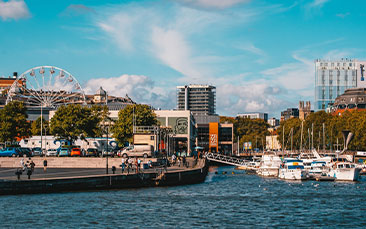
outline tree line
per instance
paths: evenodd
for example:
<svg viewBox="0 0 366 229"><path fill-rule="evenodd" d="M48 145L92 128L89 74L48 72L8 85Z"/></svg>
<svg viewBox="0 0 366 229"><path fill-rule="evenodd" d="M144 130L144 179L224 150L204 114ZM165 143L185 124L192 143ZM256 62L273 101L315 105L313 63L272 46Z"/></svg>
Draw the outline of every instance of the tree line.
<svg viewBox="0 0 366 229"><path fill-rule="evenodd" d="M313 147L317 149L335 150L336 149L343 150L343 139L342 130L350 130L355 135L348 148L351 150L366 150L366 143L365 139L366 135L366 111L355 110L353 111L347 111L341 115L334 115L321 111L309 114L303 122L298 118L292 118L281 122L280 127L277 129L278 139L282 147L284 143L284 148L289 149L291 148L291 138L292 140L292 150L299 150L302 146L302 149L310 149Z"/></svg>
<svg viewBox="0 0 366 229"><path fill-rule="evenodd" d="M268 130L269 124L265 120L261 119L252 119L245 117L235 117L237 118L222 116L220 118L220 123L224 123L226 122L234 124L234 141L239 138L240 149L243 147L244 142L251 142L252 146L252 149L256 148L263 149L266 143L266 137L270 134Z"/></svg>
<svg viewBox="0 0 366 229"><path fill-rule="evenodd" d="M148 105L142 105L136 104L132 105L128 105L123 109L119 111L117 120L110 120L107 106L95 105L89 107L78 104L72 104L65 106L60 106L56 111L50 121L46 121L42 116L33 122L27 121L27 110L23 102L17 101L13 101L4 106L0 111L0 142L4 143L9 142L13 143L23 138L29 137L37 135L41 135L41 122L42 124L42 135L53 135L58 139L64 139L73 142L79 138L84 139L88 137L93 138L107 136L114 137L120 143L131 142L133 136L132 125L133 119L135 125L142 126L149 126L158 124L155 114Z"/></svg>

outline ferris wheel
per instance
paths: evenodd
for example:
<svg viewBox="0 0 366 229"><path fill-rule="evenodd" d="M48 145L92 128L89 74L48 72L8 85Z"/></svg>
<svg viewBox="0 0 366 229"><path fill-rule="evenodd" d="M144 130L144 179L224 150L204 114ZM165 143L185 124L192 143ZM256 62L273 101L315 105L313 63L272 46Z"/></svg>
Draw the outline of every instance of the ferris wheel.
<svg viewBox="0 0 366 229"><path fill-rule="evenodd" d="M86 102L84 93L79 83L74 76L73 76L67 71L57 67L51 66L39 66L28 70L22 74L17 78L9 89L6 104L14 100L23 101L27 106L44 107L54 109L61 105L74 104L85 104Z"/></svg>

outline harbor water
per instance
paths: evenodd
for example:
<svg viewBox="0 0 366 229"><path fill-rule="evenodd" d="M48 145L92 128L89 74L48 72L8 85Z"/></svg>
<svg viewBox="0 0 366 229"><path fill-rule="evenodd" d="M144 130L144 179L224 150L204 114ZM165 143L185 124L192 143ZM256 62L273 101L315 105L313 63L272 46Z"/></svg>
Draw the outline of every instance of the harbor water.
<svg viewBox="0 0 366 229"><path fill-rule="evenodd" d="M366 228L366 179L362 178L360 182L321 182L313 181L291 182L270 178L263 178L256 175L251 175L229 166L211 168L205 182L201 184L169 187L81 192L30 195L0 196L0 228L128 228L132 227L151 228L205 228L216 227L225 228L268 227L320 227L335 228L343 227Z"/></svg>

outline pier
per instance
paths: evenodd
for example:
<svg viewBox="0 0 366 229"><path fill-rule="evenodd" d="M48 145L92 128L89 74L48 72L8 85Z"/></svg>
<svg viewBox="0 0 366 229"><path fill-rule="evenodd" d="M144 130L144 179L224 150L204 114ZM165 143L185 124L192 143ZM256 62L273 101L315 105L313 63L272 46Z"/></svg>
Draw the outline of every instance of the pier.
<svg viewBox="0 0 366 229"><path fill-rule="evenodd" d="M26 172L21 175L19 180L15 174L16 168L0 168L0 195L24 194L33 193L48 193L57 192L80 191L103 190L112 189L135 188L192 184L199 183L204 181L208 171L208 166L205 159L196 160L190 160L189 167L180 167L176 165L168 167L156 167L145 169L135 169L129 171L125 170L123 174L120 167L116 167L114 172L111 166L107 175L105 168L47 168L46 173L43 168L36 167L29 180Z"/></svg>

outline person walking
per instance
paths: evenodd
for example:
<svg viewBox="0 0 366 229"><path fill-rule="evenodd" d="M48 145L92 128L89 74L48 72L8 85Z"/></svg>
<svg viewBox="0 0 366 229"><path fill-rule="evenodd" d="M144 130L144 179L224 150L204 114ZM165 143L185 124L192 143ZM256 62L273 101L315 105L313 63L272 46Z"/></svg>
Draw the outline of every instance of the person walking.
<svg viewBox="0 0 366 229"><path fill-rule="evenodd" d="M44 168L44 172L48 171L47 170L47 161L48 160L44 159L43 164Z"/></svg>
<svg viewBox="0 0 366 229"><path fill-rule="evenodd" d="M126 164L126 159L124 158L122 158L121 169L122 169L122 173L124 173L124 171Z"/></svg>
<svg viewBox="0 0 366 229"><path fill-rule="evenodd" d="M22 158L20 162L23 173L27 168L27 167L24 161L24 158Z"/></svg>
<svg viewBox="0 0 366 229"><path fill-rule="evenodd" d="M135 158L135 164L136 170L135 170L137 174L138 172L138 168L139 170L138 165L138 160L139 159Z"/></svg>
<svg viewBox="0 0 366 229"><path fill-rule="evenodd" d="M176 163L176 155L174 153L172 156L172 164L175 165Z"/></svg>
<svg viewBox="0 0 366 229"><path fill-rule="evenodd" d="M138 159L137 164L138 164L138 168L141 169L141 161L142 160Z"/></svg>
<svg viewBox="0 0 366 229"><path fill-rule="evenodd" d="M182 166L181 165L181 157L179 155L178 160L178 167Z"/></svg>
<svg viewBox="0 0 366 229"><path fill-rule="evenodd" d="M132 158L129 158L128 161L128 174L131 167L132 170L132 166L133 162Z"/></svg>
<svg viewBox="0 0 366 229"><path fill-rule="evenodd" d="M32 159L30 162L30 166L32 173L34 172L35 164Z"/></svg>

